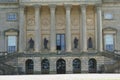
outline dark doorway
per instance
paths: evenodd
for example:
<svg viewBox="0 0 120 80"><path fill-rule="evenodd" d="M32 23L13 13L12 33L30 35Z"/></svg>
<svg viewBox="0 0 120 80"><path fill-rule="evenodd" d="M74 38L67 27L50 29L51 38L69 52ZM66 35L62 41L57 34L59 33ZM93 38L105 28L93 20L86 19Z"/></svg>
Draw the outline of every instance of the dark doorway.
<svg viewBox="0 0 120 80"><path fill-rule="evenodd" d="M65 50L65 35L63 34L57 34L56 37L56 49L59 50Z"/></svg>
<svg viewBox="0 0 120 80"><path fill-rule="evenodd" d="M65 60L61 59L57 60L56 66L57 72L57 74L65 74L66 72L66 64Z"/></svg>
<svg viewBox="0 0 120 80"><path fill-rule="evenodd" d="M74 59L73 62L73 73L80 73L81 71L81 61L78 59Z"/></svg>
<svg viewBox="0 0 120 80"><path fill-rule="evenodd" d="M92 59L89 60L89 73L96 73L97 68L97 64L96 60L92 58Z"/></svg>
<svg viewBox="0 0 120 80"><path fill-rule="evenodd" d="M41 73L44 74L49 74L49 63L48 59L43 59L41 63Z"/></svg>
<svg viewBox="0 0 120 80"><path fill-rule="evenodd" d="M26 64L26 74L33 74L34 65L33 60L29 59L28 59L25 64Z"/></svg>

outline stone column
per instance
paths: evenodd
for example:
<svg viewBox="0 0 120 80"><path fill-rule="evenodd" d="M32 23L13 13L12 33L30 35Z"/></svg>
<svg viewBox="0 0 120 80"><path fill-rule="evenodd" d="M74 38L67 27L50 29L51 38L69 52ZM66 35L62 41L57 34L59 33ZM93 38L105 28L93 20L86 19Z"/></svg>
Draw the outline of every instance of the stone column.
<svg viewBox="0 0 120 80"><path fill-rule="evenodd" d="M55 18L55 11L56 5L50 5L50 8L51 20L50 19L51 23L50 34L50 50L51 52L55 52L56 50L56 28L55 21L56 23Z"/></svg>
<svg viewBox="0 0 120 80"><path fill-rule="evenodd" d="M71 24L70 15L71 5L65 5L66 11L66 52L71 52Z"/></svg>
<svg viewBox="0 0 120 80"><path fill-rule="evenodd" d="M40 45L41 47L41 33L40 20L40 6L38 5L33 6L35 7L35 52L39 52L41 48Z"/></svg>
<svg viewBox="0 0 120 80"><path fill-rule="evenodd" d="M99 52L103 51L103 47L102 38L102 13L101 6L99 4L97 7L96 5L97 11L97 44L98 42L97 47L98 51L101 51Z"/></svg>
<svg viewBox="0 0 120 80"><path fill-rule="evenodd" d="M24 25L25 27L24 23L25 25L25 17L24 10L25 6L24 5L20 5L20 7L19 12L20 10L19 15L19 52L23 52L25 50L25 46L26 42L25 41L25 37L23 37L27 34L25 34L25 30Z"/></svg>
<svg viewBox="0 0 120 80"><path fill-rule="evenodd" d="M87 36L86 23L86 5L81 5L81 10L82 16L81 17L82 21L81 19L82 25L82 29L81 30L82 38L81 36L82 40L81 42L83 43L81 43L82 47L82 51L85 52L87 51Z"/></svg>

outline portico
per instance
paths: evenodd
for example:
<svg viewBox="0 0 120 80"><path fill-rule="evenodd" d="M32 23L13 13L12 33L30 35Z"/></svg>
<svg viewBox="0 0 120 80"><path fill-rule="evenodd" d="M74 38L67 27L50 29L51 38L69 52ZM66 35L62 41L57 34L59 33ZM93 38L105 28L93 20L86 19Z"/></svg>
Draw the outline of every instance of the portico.
<svg viewBox="0 0 120 80"><path fill-rule="evenodd" d="M73 45L74 45L73 41L75 37L77 37L79 42L78 45L79 46L77 49L82 52L87 52L88 50L88 41L87 43L88 37L93 37L94 43L94 50L97 49L98 51L102 51L103 47L102 49L102 21L101 10L101 6L94 4L95 5L87 4L81 4L77 5L71 4L66 4L62 5L54 4L43 5L39 4L27 5L27 3L20 6L20 19L19 24L20 28L19 45L19 51L22 52L28 48L28 40L32 37L35 43L34 48L35 50L33 51L38 52L42 52L43 50L43 39L46 38L47 38L48 42L49 42L47 46L48 46L50 52L56 52L56 35L59 34L65 34L65 52L72 52L73 48L74 49ZM87 19L87 13L89 13L93 16L93 18ZM96 23L94 22L90 25L88 24L90 24L89 20L92 21L96 20L95 19L95 17L97 21ZM89 12L88 7L88 6L92 6L91 12ZM95 34L95 30L97 30L97 35ZM47 12L42 12L42 10L43 9ZM75 14L71 10L76 11ZM32 12L27 12L30 10ZM94 29L92 30L90 32L90 29ZM95 42L95 41L97 41L97 45ZM31 20L31 23L28 22ZM77 32L75 30L76 28ZM93 11L93 14L90 13L92 13ZM94 15L96 14L97 16ZM94 25L97 24L96 26ZM24 39L23 37L24 34ZM22 43L24 42L25 44ZM75 21L76 19L76 23ZM90 27L92 28L89 28ZM92 35L89 35L90 34Z"/></svg>

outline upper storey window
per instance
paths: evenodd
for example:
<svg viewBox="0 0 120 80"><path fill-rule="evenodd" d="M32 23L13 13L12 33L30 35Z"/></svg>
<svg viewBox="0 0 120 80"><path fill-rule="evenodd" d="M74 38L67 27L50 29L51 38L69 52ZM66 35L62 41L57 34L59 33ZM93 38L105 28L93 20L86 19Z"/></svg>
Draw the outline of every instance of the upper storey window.
<svg viewBox="0 0 120 80"><path fill-rule="evenodd" d="M8 13L7 16L7 20L10 21L16 21L17 19L17 14L15 13Z"/></svg>
<svg viewBox="0 0 120 80"><path fill-rule="evenodd" d="M114 51L116 46L116 36L117 30L111 27L108 27L103 29L104 41L104 50L109 51Z"/></svg>
<svg viewBox="0 0 120 80"><path fill-rule="evenodd" d="M113 18L113 14L109 13L104 13L104 19L108 20L112 20Z"/></svg>
<svg viewBox="0 0 120 80"><path fill-rule="evenodd" d="M109 34L110 35L105 35L105 50L109 51L113 51L114 49L114 39L112 33L111 35Z"/></svg>

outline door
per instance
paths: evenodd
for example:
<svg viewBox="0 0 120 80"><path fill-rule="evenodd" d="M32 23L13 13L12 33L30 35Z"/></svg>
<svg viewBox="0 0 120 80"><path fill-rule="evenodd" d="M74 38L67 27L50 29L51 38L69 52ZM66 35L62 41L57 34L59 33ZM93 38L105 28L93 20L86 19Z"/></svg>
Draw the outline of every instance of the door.
<svg viewBox="0 0 120 80"><path fill-rule="evenodd" d="M33 68L34 70L33 66L34 66L33 60L29 59L28 59L25 64L26 64L26 74L33 74Z"/></svg>
<svg viewBox="0 0 120 80"><path fill-rule="evenodd" d="M65 60L61 59L59 59L56 64L57 74L65 74L66 72L66 64Z"/></svg>
<svg viewBox="0 0 120 80"><path fill-rule="evenodd" d="M56 49L59 50L65 50L65 35L63 34L57 34L56 39L57 37L56 42Z"/></svg>

